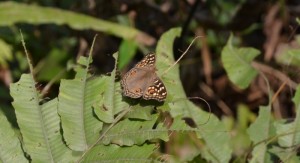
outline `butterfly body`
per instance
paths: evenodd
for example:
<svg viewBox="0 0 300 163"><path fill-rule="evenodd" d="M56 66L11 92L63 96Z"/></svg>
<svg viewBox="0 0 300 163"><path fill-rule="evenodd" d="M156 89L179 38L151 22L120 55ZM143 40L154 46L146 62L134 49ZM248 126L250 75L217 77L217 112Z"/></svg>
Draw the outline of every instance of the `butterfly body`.
<svg viewBox="0 0 300 163"><path fill-rule="evenodd" d="M121 83L123 95L133 98L141 98L141 97L146 100L150 100L151 99L159 101L164 101L167 95L167 91L163 83L159 78L156 73L155 63L156 59L155 53L151 53L147 55L139 62L129 71L125 74L121 81Z"/></svg>

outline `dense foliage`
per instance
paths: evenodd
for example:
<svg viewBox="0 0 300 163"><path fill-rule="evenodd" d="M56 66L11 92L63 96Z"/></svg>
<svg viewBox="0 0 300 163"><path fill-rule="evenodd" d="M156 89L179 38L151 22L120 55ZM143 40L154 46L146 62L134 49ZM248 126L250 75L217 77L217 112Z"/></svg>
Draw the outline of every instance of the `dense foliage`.
<svg viewBox="0 0 300 163"><path fill-rule="evenodd" d="M12 2L0 2L0 114L0 162L169 162L299 162L299 151L300 135L298 131L300 120L300 88L298 82L300 43L298 33L299 20L294 16L298 14L291 5L300 5L293 1L233 1L203 2L197 1L133 1L129 2L79 1L66 1L62 2L46 1L28 3ZM155 52L157 57L156 66L157 74L164 83L168 91L167 99L163 102L149 101L124 97L120 85L121 72L127 72L130 62L151 51ZM188 50L187 47L196 36L201 36L196 39ZM179 63L174 62L183 55Z"/></svg>

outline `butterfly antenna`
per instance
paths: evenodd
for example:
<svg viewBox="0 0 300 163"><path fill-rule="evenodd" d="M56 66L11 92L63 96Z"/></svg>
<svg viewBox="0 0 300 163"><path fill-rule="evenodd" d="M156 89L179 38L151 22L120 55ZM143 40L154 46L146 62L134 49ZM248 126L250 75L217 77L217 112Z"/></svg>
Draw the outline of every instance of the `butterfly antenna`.
<svg viewBox="0 0 300 163"><path fill-rule="evenodd" d="M189 45L187 49L181 54L180 58L178 58L176 62L172 64L174 65L171 66L163 72L161 76L163 76L165 74L172 68L185 56L189 49L190 49L191 45L193 45L194 41L199 38L201 37L205 37L203 36L196 36Z"/></svg>

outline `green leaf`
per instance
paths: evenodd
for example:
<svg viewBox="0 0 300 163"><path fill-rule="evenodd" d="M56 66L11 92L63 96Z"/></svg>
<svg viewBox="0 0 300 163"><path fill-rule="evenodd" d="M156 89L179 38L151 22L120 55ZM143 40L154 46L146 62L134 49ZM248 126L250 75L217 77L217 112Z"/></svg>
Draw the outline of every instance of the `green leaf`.
<svg viewBox="0 0 300 163"><path fill-rule="evenodd" d="M151 113L153 110L153 106L146 106L136 105L134 106L133 106L131 110L126 114L126 117L129 118L143 120L151 120L152 118Z"/></svg>
<svg viewBox="0 0 300 163"><path fill-rule="evenodd" d="M275 129L276 127L276 132L278 136L278 143L281 147L290 148L299 144L299 131L300 130L296 131L297 127L296 125L296 121L292 122L293 123L288 123L287 120L280 120L282 121L277 121L274 123Z"/></svg>
<svg viewBox="0 0 300 163"><path fill-rule="evenodd" d="M180 81L179 72L179 65L177 64L173 66L173 65L174 61L173 50L173 42L175 38L179 36L181 32L181 28L174 28L170 30L163 34L158 42L156 49L156 53L157 57L156 64L158 74L164 83L168 91L167 102L171 102L178 97L182 97L186 98L186 96ZM177 117L175 116L173 111L171 113L173 117ZM173 67L172 68L168 70L172 65Z"/></svg>
<svg viewBox="0 0 300 163"><path fill-rule="evenodd" d="M94 114L92 106L96 103L97 100L101 98L101 91L103 91L103 83L105 82L105 78L97 77L91 77L88 71L89 69L89 65L92 61L91 57L93 46L95 41L95 37L88 58L83 57L79 58L78 62L78 66L76 69L76 74L75 79L69 80L65 80L65 79L61 81L60 90L58 98L59 98L58 111L61 118L64 137L68 146L72 149L76 151L84 151L98 139L103 123L97 119L97 118Z"/></svg>
<svg viewBox="0 0 300 163"><path fill-rule="evenodd" d="M289 47L288 45L287 49L284 49L282 50L283 52L277 55L276 56L276 62L291 66L295 66L299 67L300 63L300 55L299 57L300 50L298 49L293 49L293 47ZM296 37L298 41L300 38L300 36L298 35ZM299 45L299 40L298 43Z"/></svg>
<svg viewBox="0 0 300 163"><path fill-rule="evenodd" d="M63 50L59 50L58 48L53 48L49 54L38 63L34 71L36 75L37 73L37 79L40 81L50 81L58 75L58 74L63 72L64 70L65 72L65 67L60 64L60 63L64 63L67 57L69 57L67 52ZM63 78L62 74L60 78ZM57 81L59 81L58 79Z"/></svg>
<svg viewBox="0 0 300 163"><path fill-rule="evenodd" d="M296 90L295 96L293 97L293 101L295 105L296 111L296 117L294 123L294 131L292 135L293 139L292 137L292 142L291 146L296 145L300 143L300 86L298 86Z"/></svg>
<svg viewBox="0 0 300 163"><path fill-rule="evenodd" d="M270 162L270 153L267 152L267 147L268 143L267 142L270 137L273 136L274 128L272 124L271 123L271 108L268 106L264 107L260 107L259 114L258 118L256 119L254 123L251 124L247 131L249 135L255 146L252 152L252 156L250 162Z"/></svg>
<svg viewBox="0 0 300 163"><path fill-rule="evenodd" d="M10 61L12 58L12 47L1 39L0 40L0 65L4 67L7 67L8 65L7 61Z"/></svg>
<svg viewBox="0 0 300 163"><path fill-rule="evenodd" d="M195 131L197 135L197 137L204 140L205 142L205 146L201 149L201 154L204 158L213 162L228 162L229 159L230 161L232 150L230 147L230 141L229 132L225 129L224 125L214 116L212 114L209 120L208 120L205 113L204 112L199 110L197 113L194 109L193 114L198 114L198 116L193 116L200 119L198 121L194 119L193 120L197 126L196 128L192 128L185 123L180 116L176 117L174 120L172 125L170 129L171 130L179 132ZM192 108L191 104L186 105L191 109Z"/></svg>
<svg viewBox="0 0 300 163"><path fill-rule="evenodd" d="M225 130L225 126L215 116L203 111L192 103L188 101L181 83L179 75L179 64L172 67L174 62L173 51L173 41L181 32L181 28L173 28L162 35L159 41L156 49L157 57L157 61L156 65L158 68L158 73L161 78L165 84L168 91L168 97L165 105L168 105L172 117L175 118L173 123L176 123L176 121L181 121L178 123L185 123L180 119L185 118L190 118L194 121L198 128L197 133L198 137L203 139L205 141L207 150L211 152L203 152L202 155L207 159L213 162L228 162L231 157L231 151L229 144L229 134ZM178 130L191 130L190 126L181 126L184 128L175 128ZM167 71L164 75L163 71Z"/></svg>
<svg viewBox="0 0 300 163"><path fill-rule="evenodd" d="M224 130L223 126L212 126L214 125L205 126L209 123L204 124L204 123L196 128L192 128L185 123L180 117L176 117L170 129L170 130L180 132L188 132L192 131L196 132L197 136L205 141L205 145L200 149L201 153L202 156L207 160L209 160L213 162L228 162L232 150L230 149L228 144L229 142L224 143L224 141L229 141L229 137L228 136L227 131ZM219 123L218 121L214 121L213 123ZM221 136L225 135L225 139ZM225 133L227 134L219 134L221 133ZM224 150L228 150L229 151L224 151Z"/></svg>
<svg viewBox="0 0 300 163"><path fill-rule="evenodd" d="M237 48L232 45L232 42L233 36L231 35L228 41L226 46L223 48L221 56L222 62L230 80L236 85L240 88L243 89L247 88L251 82L256 76L257 75L257 71L251 66L251 63L254 58L260 54L261 53L257 50L253 48Z"/></svg>
<svg viewBox="0 0 300 163"><path fill-rule="evenodd" d="M149 45L153 44L155 40L150 36L136 29L103 20L82 14L80 14L69 11L48 7L44 7L13 2L2 2L0 5L0 26L10 26L14 24L21 23L28 23L37 25L42 24L50 24L63 25L65 24L69 26L73 29L80 30L87 30L89 29L106 33L114 35L121 38L130 40L134 40L143 44Z"/></svg>
<svg viewBox="0 0 300 163"><path fill-rule="evenodd" d="M272 153L278 156L279 157L281 162L288 163L299 163L300 161L299 154L297 157L297 149L294 149L298 147L292 148L283 148L275 146L271 146L273 147L270 150L269 148L270 153Z"/></svg>
<svg viewBox="0 0 300 163"><path fill-rule="evenodd" d="M59 96L59 114L61 117L62 125L64 132L64 137L67 143L70 148L76 151L83 151L87 149L90 145L96 141L99 136L99 133L102 128L103 123L101 122L94 116L92 106L97 100L101 98L101 94L100 93L103 88L103 83L106 81L105 78L94 77L90 77L90 74L88 74L88 66L89 62L86 62L86 69L80 68L77 69L77 73L75 79L71 80L62 80L61 82Z"/></svg>
<svg viewBox="0 0 300 163"><path fill-rule="evenodd" d="M251 121L250 122L250 117L253 114L247 106L243 105L239 105L237 108L237 123L236 121L234 125L236 129L231 131L235 133L232 137L231 140L234 151L237 155L240 155L242 153L246 153L248 150L251 144L251 141L247 132L247 129L248 125Z"/></svg>
<svg viewBox="0 0 300 163"><path fill-rule="evenodd" d="M122 96L120 92L121 90L120 84L119 82L115 82L116 78L116 67L118 55L116 52L113 56L114 56L116 62L115 63L115 67L113 71L111 72L111 76L105 78L105 82L102 84L103 90L102 94L102 98L98 98L100 99L94 106L93 104L95 113L101 121L105 122L106 123L112 123L114 120L114 115L115 115L121 111L129 107L129 105L123 101L122 100Z"/></svg>
<svg viewBox="0 0 300 163"><path fill-rule="evenodd" d="M85 158L84 162L134 162L151 162L151 159L148 159L151 154L152 154L154 149L156 148L155 145L151 144L151 145L144 144L143 146L122 147L115 145L103 146L105 145L99 145L95 147L89 152Z"/></svg>
<svg viewBox="0 0 300 163"><path fill-rule="evenodd" d="M137 48L137 44L134 41L130 40L123 40L120 46L119 51L120 56L119 54L118 70L119 69L123 69L125 65L126 66L129 63L134 56L136 52Z"/></svg>
<svg viewBox="0 0 300 163"><path fill-rule="evenodd" d="M106 134L105 134L104 138L102 142L106 145L111 143L120 145L121 146L130 146L135 145L133 144L139 145L143 144L146 140L149 140L158 138L162 140L167 141L168 139L168 130L164 127L163 127L161 123L155 128L154 129L154 125L157 120L158 115L153 115L151 120L147 121L132 120L126 119L118 123Z"/></svg>
<svg viewBox="0 0 300 163"><path fill-rule="evenodd" d="M41 105L41 101L40 96L35 87L35 82L32 75L27 74L23 74L18 82L11 85L10 89L11 91L10 93L14 100L12 103L15 109L18 124L20 128L24 142L24 147L25 151L29 154L33 162L58 162L66 160L72 160L71 151L67 148L63 142L62 137L60 133L60 124L59 117L57 113L57 99L54 99L48 102Z"/></svg>
<svg viewBox="0 0 300 163"><path fill-rule="evenodd" d="M158 68L158 72L159 76L163 75L163 71L167 70L174 62L173 49L173 43L176 37L179 37L181 32L181 28L173 28L163 34L159 40L156 49L156 67ZM168 71L166 75L162 76L163 79L166 78L166 80L169 80L173 79L173 80L177 79L179 72L179 66L178 64Z"/></svg>
<svg viewBox="0 0 300 163"><path fill-rule="evenodd" d="M28 162L28 161L25 157L23 151L21 147L21 144L11 125L9 123L7 119L4 114L0 111L0 154L0 158L1 162Z"/></svg>
<svg viewBox="0 0 300 163"><path fill-rule="evenodd" d="M293 101L295 105L296 111L296 117L294 121L290 123L289 123L285 120L278 121L274 123L278 137L278 143L280 147L273 147L272 152L282 159L284 162L288 162L285 160L289 160L289 162L292 162L300 159L297 155L296 149L300 142L300 86L298 86L296 90L295 97L294 95Z"/></svg>

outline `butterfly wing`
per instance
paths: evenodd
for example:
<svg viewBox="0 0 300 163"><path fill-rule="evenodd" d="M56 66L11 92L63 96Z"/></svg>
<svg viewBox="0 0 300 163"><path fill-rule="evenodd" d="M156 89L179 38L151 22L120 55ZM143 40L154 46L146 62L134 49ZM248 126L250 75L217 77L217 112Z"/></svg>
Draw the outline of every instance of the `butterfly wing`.
<svg viewBox="0 0 300 163"><path fill-rule="evenodd" d="M135 68L141 68L154 69L155 65L156 57L154 53L150 53L148 54L139 62L135 65Z"/></svg>
<svg viewBox="0 0 300 163"><path fill-rule="evenodd" d="M133 98L138 98L142 97L147 86L147 84L151 79L151 75L154 73L155 69L155 54L151 53L147 55L139 62L129 71L124 75L121 81L121 85L123 90L123 94L126 96Z"/></svg>
<svg viewBox="0 0 300 163"><path fill-rule="evenodd" d="M167 91L162 81L158 78L156 73L155 72L155 63L156 59L154 53L151 53L147 55L139 62L130 71L126 73L121 81L121 85L123 90L123 94L126 96L133 98L139 98L143 96L143 99L148 100L153 99L159 101L163 101L165 100L167 95Z"/></svg>
<svg viewBox="0 0 300 163"><path fill-rule="evenodd" d="M151 84L146 89L144 92L143 97L146 101L147 100L153 99L159 101L163 101L165 100L167 95L167 91L166 88L161 80L156 76L152 79L152 80Z"/></svg>
<svg viewBox="0 0 300 163"><path fill-rule="evenodd" d="M142 97L143 93L145 89L145 83L147 80L147 75L146 71L141 71L135 68L133 68L128 72L126 73L121 81L121 84L123 91L122 91L124 95L133 98L138 98Z"/></svg>

